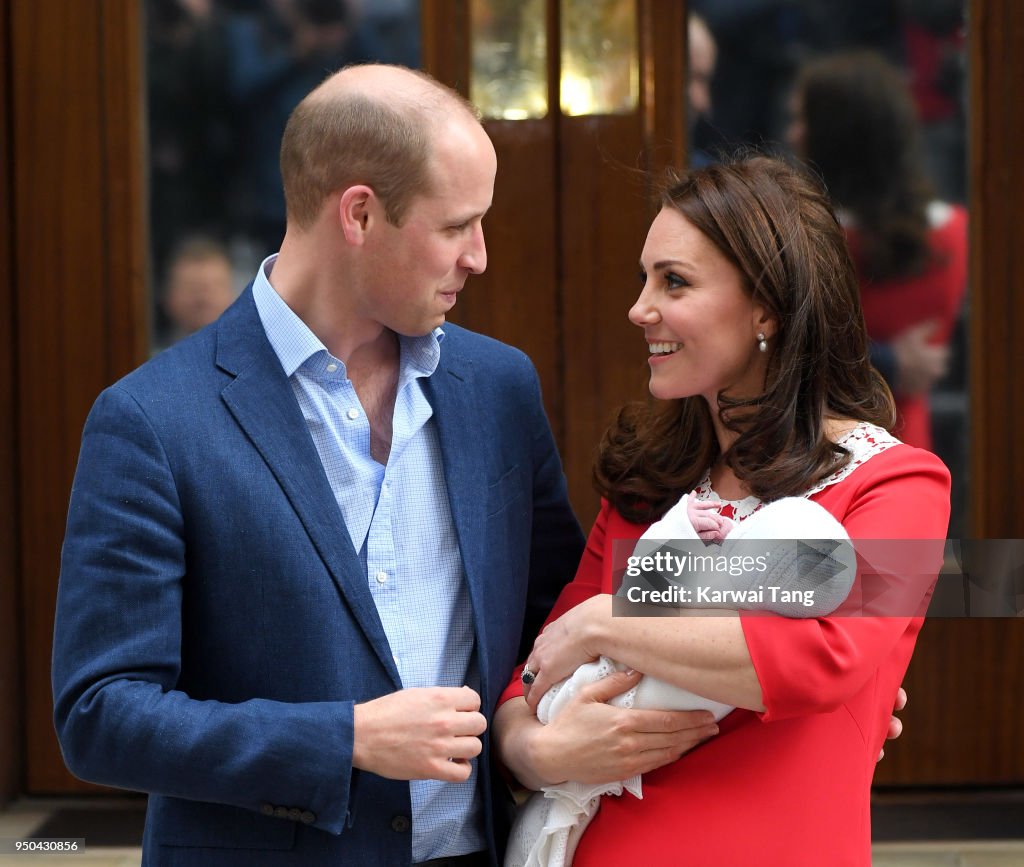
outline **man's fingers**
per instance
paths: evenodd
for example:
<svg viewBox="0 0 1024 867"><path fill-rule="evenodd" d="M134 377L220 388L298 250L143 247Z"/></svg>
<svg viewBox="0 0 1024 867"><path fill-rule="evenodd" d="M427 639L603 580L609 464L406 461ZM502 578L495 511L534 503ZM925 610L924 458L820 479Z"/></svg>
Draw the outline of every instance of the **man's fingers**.
<svg viewBox="0 0 1024 867"><path fill-rule="evenodd" d="M469 779L472 772L472 766L470 762L462 759L453 758L434 761L432 770L427 779L435 779L447 782L463 782Z"/></svg>
<svg viewBox="0 0 1024 867"><path fill-rule="evenodd" d="M454 709L460 711L479 711L481 704L481 700L479 694L474 690L466 685L458 688L441 688L447 691L450 690L455 694L454 703Z"/></svg>
<svg viewBox="0 0 1024 867"><path fill-rule="evenodd" d="M486 718L479 712L480 700L476 692L466 687L433 687L401 690L354 706L353 766L390 779L439 779L447 781L460 781L469 777L468 761L481 753L480 737L487 728Z"/></svg>
<svg viewBox="0 0 1024 867"><path fill-rule="evenodd" d="M483 734L487 727L486 719L480 712L456 712L450 723L448 730L450 734L459 737L477 737Z"/></svg>
<svg viewBox="0 0 1024 867"><path fill-rule="evenodd" d="M468 760L476 757L482 752L482 744L479 738L475 737L461 737L455 739L446 751L451 754L447 757L456 760Z"/></svg>
<svg viewBox="0 0 1024 867"><path fill-rule="evenodd" d="M908 696L904 688L901 686L897 692L894 708L897 711L901 711L906 707L908 700Z"/></svg>

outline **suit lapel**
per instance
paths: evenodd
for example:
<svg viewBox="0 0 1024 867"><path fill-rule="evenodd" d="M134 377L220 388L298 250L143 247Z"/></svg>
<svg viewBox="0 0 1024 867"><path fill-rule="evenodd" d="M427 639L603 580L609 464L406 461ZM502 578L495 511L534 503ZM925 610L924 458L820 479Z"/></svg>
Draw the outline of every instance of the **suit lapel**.
<svg viewBox="0 0 1024 867"><path fill-rule="evenodd" d="M486 503L488 472L480 441L467 427L478 414L480 409L473 404L472 367L442 345L441 361L434 374L426 380L425 392L432 407L440 445L448 500L458 539L473 610L482 695L485 708L489 706L488 685L487 621L488 607L485 580L488 568L486 554Z"/></svg>
<svg viewBox="0 0 1024 867"><path fill-rule="evenodd" d="M222 319L218 327L217 365L235 377L221 392L228 409L264 459L304 525L316 549L353 614L398 689L402 685L375 605L365 582L362 564L354 547L289 382L265 334L250 291L246 292Z"/></svg>

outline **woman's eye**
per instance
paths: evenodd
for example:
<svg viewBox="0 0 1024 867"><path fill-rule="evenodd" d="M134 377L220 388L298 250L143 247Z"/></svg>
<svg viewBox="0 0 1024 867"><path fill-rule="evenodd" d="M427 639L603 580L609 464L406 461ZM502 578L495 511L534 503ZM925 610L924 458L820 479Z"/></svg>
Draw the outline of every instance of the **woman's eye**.
<svg viewBox="0 0 1024 867"><path fill-rule="evenodd" d="M689 285L686 280L671 272L666 272L665 277L666 284L669 289L676 289L685 287Z"/></svg>

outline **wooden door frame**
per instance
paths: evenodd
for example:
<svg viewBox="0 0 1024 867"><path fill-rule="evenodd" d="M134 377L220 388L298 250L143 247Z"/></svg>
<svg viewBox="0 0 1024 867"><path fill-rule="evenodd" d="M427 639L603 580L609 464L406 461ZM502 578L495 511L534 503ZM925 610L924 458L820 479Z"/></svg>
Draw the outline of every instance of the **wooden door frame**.
<svg viewBox="0 0 1024 867"><path fill-rule="evenodd" d="M1024 196L1024 159L1019 146L1024 137L1024 110L1019 99L1020 82L1024 81L1024 6L1014 0L969 0L969 139L970 291L971 301L969 354L971 483L970 524L974 538L1024 538L1024 512L1016 501L1024 480L1024 449L1020 449L1018 431L1024 430L1024 388L1021 381L1020 347L1024 346L1024 229L1014 209Z"/></svg>
<svg viewBox="0 0 1024 867"><path fill-rule="evenodd" d="M9 80L4 81L5 173L9 179L10 245L4 300L11 311L13 372L5 378L3 418L13 420L15 441L9 457L0 438L0 452L16 491L14 540L21 629L19 708L23 725L13 736L18 790L42 793L85 789L64 770L53 731L49 684L53 613L68 498L86 414L99 391L144 360L148 352L147 262L141 4L135 0L79 0L56 3L4 0L4 54Z"/></svg>
<svg viewBox="0 0 1024 867"><path fill-rule="evenodd" d="M147 357L146 227L140 13L138 0L77 0L57 5L29 0L0 0L0 44L6 59L0 72L0 203L7 218L0 234L0 253L7 265L0 280L0 773L0 801L18 792L66 789L60 775L30 781L27 761L52 761L56 749L48 713L33 715L26 727L30 690L45 690L49 680L49 623L69 488L85 413L98 390ZM1024 395L1016 376L1017 348L1024 343L1024 239L1010 208L1024 198L1024 161L1016 149L1024 131L1024 109L1015 97L1024 75L1024 8L1015 0L970 0L969 52L971 67L970 146L971 277L970 368L972 501L971 522L975 537L1024 538L1024 512L1016 507L1017 488L1024 479L1024 453L1015 446L1016 431L1024 428ZM465 20L467 0L422 0L433 20ZM427 64L441 55L425 44ZM20 611L21 637L10 613ZM431 68L444 81L447 74L439 63Z"/></svg>
<svg viewBox="0 0 1024 867"><path fill-rule="evenodd" d="M13 122L10 106L11 75L8 63L0 63L0 210L0 261L10 264L0 271L7 275L0 278L0 805L9 800L21 790L23 769L22 730L21 633L17 614L19 610L17 544L18 534L16 432L16 375L14 322L16 313L14 292L17 279L12 258L14 247L14 211L11 192L13 184L13 164L10 147ZM9 47L10 0L0 0L0 46Z"/></svg>

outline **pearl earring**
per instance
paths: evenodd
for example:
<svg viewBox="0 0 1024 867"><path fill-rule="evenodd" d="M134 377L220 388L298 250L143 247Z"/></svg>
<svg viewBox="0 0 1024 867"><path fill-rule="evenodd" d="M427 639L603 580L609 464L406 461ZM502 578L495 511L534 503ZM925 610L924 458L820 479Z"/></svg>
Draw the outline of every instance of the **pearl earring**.
<svg viewBox="0 0 1024 867"><path fill-rule="evenodd" d="M767 346L766 335L762 332L757 333L758 347L759 351L763 353L767 351Z"/></svg>

